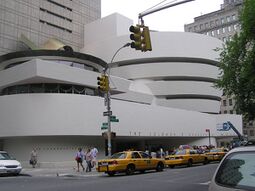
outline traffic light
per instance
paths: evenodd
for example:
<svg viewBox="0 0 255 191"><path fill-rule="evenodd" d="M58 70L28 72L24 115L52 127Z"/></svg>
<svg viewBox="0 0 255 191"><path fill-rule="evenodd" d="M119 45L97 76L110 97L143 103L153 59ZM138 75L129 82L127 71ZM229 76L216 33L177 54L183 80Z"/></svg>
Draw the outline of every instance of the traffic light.
<svg viewBox="0 0 255 191"><path fill-rule="evenodd" d="M150 32L148 27L147 26L143 26L142 37L143 35L142 44L143 44L142 51L150 51L152 50L150 36Z"/></svg>
<svg viewBox="0 0 255 191"><path fill-rule="evenodd" d="M101 77L97 77L98 83L97 82L98 86L98 89L104 92L108 92L109 90L109 79L107 75L103 74L102 73Z"/></svg>
<svg viewBox="0 0 255 191"><path fill-rule="evenodd" d="M133 33L131 35L130 33L130 38L133 42L131 44L131 48L135 48L137 50L141 50L142 48L142 37L141 26L139 25L135 25L137 26L130 26L129 31Z"/></svg>
<svg viewBox="0 0 255 191"><path fill-rule="evenodd" d="M140 50L144 52L146 51L150 51L152 50L150 36L150 32L148 27L143 25L137 25L135 26L130 26L129 30L133 33L131 35L130 33L130 38L133 42L131 44L131 48L135 48L136 50Z"/></svg>

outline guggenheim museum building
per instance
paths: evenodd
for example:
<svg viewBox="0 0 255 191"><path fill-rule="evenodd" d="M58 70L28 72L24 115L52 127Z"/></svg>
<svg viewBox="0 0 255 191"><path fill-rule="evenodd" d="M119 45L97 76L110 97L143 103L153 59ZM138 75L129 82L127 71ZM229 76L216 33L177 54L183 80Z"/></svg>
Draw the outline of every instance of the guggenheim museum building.
<svg viewBox="0 0 255 191"><path fill-rule="evenodd" d="M233 138L237 134L232 130L224 131L222 127L225 122L230 121L242 133L242 120L241 115L219 114L222 91L214 87L214 83L219 74L218 65L219 52L214 50L222 46L222 41L215 38L200 34L179 32L163 32L151 31L152 51L140 52L125 46L129 41L129 27L134 24L132 20L116 13L90 23L84 26L84 47L79 51L73 51L71 47L61 45L57 40L49 42L55 45L45 49L27 50L8 53L0 56L0 150L6 150L27 166L31 150L35 148L38 153L38 161L40 166L49 166L74 165L74 156L79 147L86 149L92 147L97 147L99 151L99 158L105 157L107 149L107 141L103 134L105 130L101 130L102 123L107 122L107 117L102 114L106 111L104 95L97 90L97 79L107 65L110 80L111 94L111 112L120 122L112 122L112 130L117 136L112 138L112 152L132 149L157 151L158 147L168 151L183 144L198 145L207 145L222 146L226 144L225 140ZM208 135L210 130L210 140Z"/></svg>

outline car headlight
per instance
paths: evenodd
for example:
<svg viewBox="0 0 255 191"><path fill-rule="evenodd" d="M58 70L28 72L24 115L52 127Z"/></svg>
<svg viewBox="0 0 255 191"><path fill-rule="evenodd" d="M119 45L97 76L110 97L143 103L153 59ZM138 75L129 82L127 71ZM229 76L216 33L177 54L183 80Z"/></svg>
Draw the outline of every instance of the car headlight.
<svg viewBox="0 0 255 191"><path fill-rule="evenodd" d="M18 167L21 167L21 164L19 162Z"/></svg>

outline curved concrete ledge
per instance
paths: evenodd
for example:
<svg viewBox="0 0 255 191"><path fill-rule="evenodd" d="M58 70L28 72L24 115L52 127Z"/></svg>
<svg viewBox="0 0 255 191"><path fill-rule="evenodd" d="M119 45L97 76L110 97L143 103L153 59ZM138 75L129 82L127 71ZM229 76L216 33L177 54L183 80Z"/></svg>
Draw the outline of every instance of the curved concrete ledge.
<svg viewBox="0 0 255 191"><path fill-rule="evenodd" d="M99 70L102 70L107 64L106 62L101 59L91 55L76 52L57 50L29 50L27 51L23 51L10 53L0 56L0 69L3 69L12 65L18 64L21 63L37 58L48 60L56 60L71 61L82 64L88 65Z"/></svg>

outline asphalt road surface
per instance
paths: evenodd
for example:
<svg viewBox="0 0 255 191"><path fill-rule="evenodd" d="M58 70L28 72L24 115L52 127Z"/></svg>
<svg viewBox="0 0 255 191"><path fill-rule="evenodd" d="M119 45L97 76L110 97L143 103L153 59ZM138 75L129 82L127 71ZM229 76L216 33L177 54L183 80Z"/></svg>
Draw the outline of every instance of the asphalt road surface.
<svg viewBox="0 0 255 191"><path fill-rule="evenodd" d="M167 168L162 172L149 171L142 174L139 173L129 176L122 174L115 175L113 178L105 174L96 174L92 176L81 177L77 176L64 176L60 177L54 176L51 177L47 176L35 177L26 175L14 176L6 176L0 177L0 190L3 191L70 191L79 191L83 190L88 191L171 191L204 191L208 190L208 184L218 164L219 163L203 165L197 165L189 168L185 167L178 167L173 169Z"/></svg>

